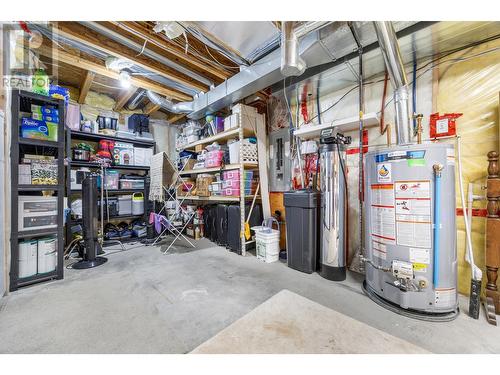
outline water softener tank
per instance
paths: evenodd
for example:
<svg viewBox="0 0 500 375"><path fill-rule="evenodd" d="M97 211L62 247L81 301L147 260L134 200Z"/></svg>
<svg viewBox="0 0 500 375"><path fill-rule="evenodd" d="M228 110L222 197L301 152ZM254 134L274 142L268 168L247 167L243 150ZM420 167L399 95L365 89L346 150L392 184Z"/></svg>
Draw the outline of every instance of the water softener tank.
<svg viewBox="0 0 500 375"><path fill-rule="evenodd" d="M453 144L415 144L393 147L367 153L365 161L365 207L364 228L366 273L365 290L371 298L390 308L396 308L408 313L442 316L455 314L458 308L457 291L457 267L455 205L455 156Z"/></svg>
<svg viewBox="0 0 500 375"><path fill-rule="evenodd" d="M334 135L331 128L321 134L319 153L320 153L320 185L321 195L320 222L319 226L320 234L319 274L326 279L337 281L346 280L346 249L345 236L346 202L346 172L345 162L346 148L345 144L350 142L350 138L346 138L339 134Z"/></svg>

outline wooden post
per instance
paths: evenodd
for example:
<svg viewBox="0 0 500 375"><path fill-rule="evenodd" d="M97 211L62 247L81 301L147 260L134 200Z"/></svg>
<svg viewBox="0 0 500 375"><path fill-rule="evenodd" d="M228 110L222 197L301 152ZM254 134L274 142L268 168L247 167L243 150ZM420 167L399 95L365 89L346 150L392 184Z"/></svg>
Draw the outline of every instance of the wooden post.
<svg viewBox="0 0 500 375"><path fill-rule="evenodd" d="M495 151L491 151L487 154L489 163L488 167L487 190L487 221L486 244L486 268L487 274L486 297L490 297L493 299L496 313L500 314L500 294L497 286L498 270L500 266L500 218L499 214L500 202L500 181L498 160L500 155Z"/></svg>

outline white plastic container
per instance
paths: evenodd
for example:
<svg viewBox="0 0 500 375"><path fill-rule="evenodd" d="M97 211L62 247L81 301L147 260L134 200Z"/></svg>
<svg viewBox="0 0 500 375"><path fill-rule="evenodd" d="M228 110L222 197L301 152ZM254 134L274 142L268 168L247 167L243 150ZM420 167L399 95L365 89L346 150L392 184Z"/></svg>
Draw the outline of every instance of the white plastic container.
<svg viewBox="0 0 500 375"><path fill-rule="evenodd" d="M18 262L19 272L19 278L24 278L32 276L37 273L37 254L38 244L37 240L30 240L28 241L24 241L19 243L19 258Z"/></svg>
<svg viewBox="0 0 500 375"><path fill-rule="evenodd" d="M254 162L254 163L258 162L257 144L251 143L248 139L244 139L242 147L243 162ZM236 164L240 163L240 141L229 143L230 164Z"/></svg>
<svg viewBox="0 0 500 375"><path fill-rule="evenodd" d="M54 236L50 237L44 238L38 240L38 273L41 274L47 273L55 271L57 263L57 238Z"/></svg>
<svg viewBox="0 0 500 375"><path fill-rule="evenodd" d="M144 197L143 193L134 193L132 197L132 214L135 215L140 215L144 214Z"/></svg>
<svg viewBox="0 0 500 375"><path fill-rule="evenodd" d="M278 261L280 248L279 249L280 233L278 230L271 229L271 233L266 233L262 231L262 227L251 227L256 233L255 237L256 239L256 253L257 259L261 260L267 263L270 263Z"/></svg>
<svg viewBox="0 0 500 375"><path fill-rule="evenodd" d="M118 203L119 215L131 215L132 213L132 195L124 195L122 196L118 196Z"/></svg>

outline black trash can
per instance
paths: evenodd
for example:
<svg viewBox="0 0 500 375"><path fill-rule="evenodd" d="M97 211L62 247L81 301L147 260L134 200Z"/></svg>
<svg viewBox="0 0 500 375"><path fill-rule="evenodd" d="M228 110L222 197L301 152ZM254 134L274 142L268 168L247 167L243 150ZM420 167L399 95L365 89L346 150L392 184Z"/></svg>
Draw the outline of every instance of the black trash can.
<svg viewBox="0 0 500 375"><path fill-rule="evenodd" d="M297 190L284 193L284 203L286 214L286 237L288 266L299 271L307 273L311 273L317 271L318 237L318 219L320 199L320 192L312 190Z"/></svg>

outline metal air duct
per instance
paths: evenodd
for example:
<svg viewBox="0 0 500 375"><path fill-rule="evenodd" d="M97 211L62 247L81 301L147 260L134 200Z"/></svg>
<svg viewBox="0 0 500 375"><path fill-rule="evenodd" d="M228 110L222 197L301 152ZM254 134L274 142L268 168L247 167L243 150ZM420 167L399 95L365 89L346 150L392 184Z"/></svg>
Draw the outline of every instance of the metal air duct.
<svg viewBox="0 0 500 375"><path fill-rule="evenodd" d="M144 90L138 90L137 94L135 95L127 106L129 110L135 110L140 103L141 103L144 98L145 94L146 96L146 91Z"/></svg>
<svg viewBox="0 0 500 375"><path fill-rule="evenodd" d="M409 97L408 84L399 46L394 28L391 21L373 21L379 44L392 85L394 89L395 118L397 145L412 144L412 127L410 119Z"/></svg>
<svg viewBox="0 0 500 375"><path fill-rule="evenodd" d="M286 22L282 22L281 43L281 68L280 68L282 75L286 77L293 76L299 76L303 74L307 66L306 62L301 58L299 48L299 38L300 38L327 25L332 22L324 22L320 21L312 22L307 22L297 25L297 22Z"/></svg>
<svg viewBox="0 0 500 375"><path fill-rule="evenodd" d="M146 93L149 100L153 103L172 113L176 114L185 113L191 113L193 110L193 102L182 102L174 103L167 99L149 90Z"/></svg>

